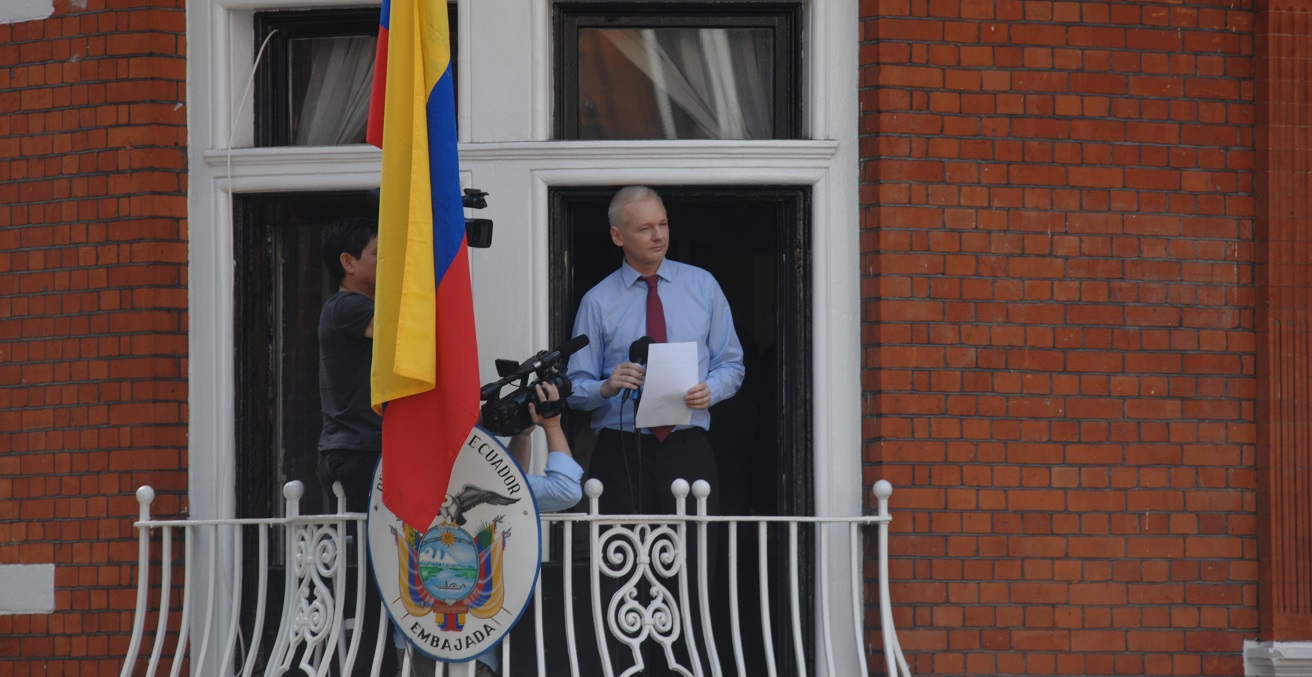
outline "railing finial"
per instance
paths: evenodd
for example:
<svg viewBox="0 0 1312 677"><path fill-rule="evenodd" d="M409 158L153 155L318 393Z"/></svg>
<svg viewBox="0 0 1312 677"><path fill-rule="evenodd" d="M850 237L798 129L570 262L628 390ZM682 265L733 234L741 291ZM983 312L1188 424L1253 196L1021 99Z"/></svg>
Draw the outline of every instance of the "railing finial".
<svg viewBox="0 0 1312 677"><path fill-rule="evenodd" d="M693 484L692 493L696 501L696 509L699 516L707 516L707 499L712 491L710 485L706 480L698 479Z"/></svg>
<svg viewBox="0 0 1312 677"><path fill-rule="evenodd" d="M690 488L689 484L684 478L678 478L673 481L671 485L671 491L676 500L675 505L676 506L675 513L678 517L687 514L686 497L688 496Z"/></svg>
<svg viewBox="0 0 1312 677"><path fill-rule="evenodd" d="M155 491L150 485L143 485L136 490L136 498L139 504L139 516L142 521L147 521L150 517L150 507L155 497Z"/></svg>
<svg viewBox="0 0 1312 677"><path fill-rule="evenodd" d="M300 515L299 510L299 502L304 494L304 486L302 482L298 480L292 480L284 484L283 493L285 500L285 514L289 517L296 517ZM341 483L335 482L335 486Z"/></svg>
<svg viewBox="0 0 1312 677"><path fill-rule="evenodd" d="M877 500L878 508L878 515L884 517L888 517L888 501L893 491L893 485L886 480L880 479L874 485L872 491Z"/></svg>
<svg viewBox="0 0 1312 677"><path fill-rule="evenodd" d="M304 496L304 486L302 482L298 480L293 480L288 482L284 485L283 492L284 498L288 500L298 501Z"/></svg>
<svg viewBox="0 0 1312 677"><path fill-rule="evenodd" d="M605 489L602 482L595 478L591 478L584 483L584 492L589 500L589 504L588 513L595 516L599 514L599 498Z"/></svg>
<svg viewBox="0 0 1312 677"><path fill-rule="evenodd" d="M136 490L136 497L139 503L144 506L150 504L155 499L155 493L152 487L148 485L143 485Z"/></svg>

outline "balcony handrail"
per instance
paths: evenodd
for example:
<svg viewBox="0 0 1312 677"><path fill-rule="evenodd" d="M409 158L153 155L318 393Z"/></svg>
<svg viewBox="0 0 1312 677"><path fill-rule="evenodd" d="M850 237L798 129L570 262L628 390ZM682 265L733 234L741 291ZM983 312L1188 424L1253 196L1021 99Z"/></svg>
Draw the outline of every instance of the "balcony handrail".
<svg viewBox="0 0 1312 677"><path fill-rule="evenodd" d="M771 677L788 668L777 663L776 649L786 647L794 654L794 673L836 675L854 665L868 676L865 630L863 527L877 526L878 612L886 674L911 677L893 622L888 575L888 502L893 486L882 479L872 486L877 512L858 516L708 516L709 485L678 480L671 487L677 506L675 515L600 515L601 483L591 479L585 486L589 512L541 514L544 560L559 550L561 596L544 594L544 574L538 577L531 619L534 673L511 667L510 637L499 647L503 676L546 675L549 660L556 660L551 674L580 675L584 658L599 659L606 677L623 677L640 670L647 649L652 660L666 660L676 674L715 677L746 674L749 659L762 661ZM158 675L166 646L172 637L171 677L187 665L191 675L281 675L297 667L311 675L329 674L331 664L351 664L357 655L370 656L377 676L383 652L392 650L389 633L379 632L376 646L360 647L360 634L349 631L364 621L340 604L350 586L356 594L354 609L362 609L368 568L356 567L354 586L348 585L347 551L353 540L356 562L365 561L365 514L345 512L340 486L334 486L340 508L330 515L299 515L304 486L297 480L284 485L285 517L269 518L197 519L151 519L154 490L146 485L135 492L140 506L137 598L132 634L121 676L136 675L148 617L155 615L155 630L144 675ZM729 638L715 636L707 555L708 532L716 524L727 532ZM273 646L261 667L260 645L269 605L270 535L280 529L287 571ZM242 640L243 536L252 529L258 542L256 596L249 646ZM815 558L814 599L813 656L806 653L801 573L803 527L811 528ZM759 657L747 654L742 599L754 593L760 596ZM587 614L577 614L575 599L576 546L587 545ZM769 571L769 536L786 541L787 572ZM548 655L545 628L562 626L566 637L564 660ZM757 557L757 589L745 590L739 575L742 557ZM786 574L787 588L778 609L770 609L769 577ZM436 665L436 675L473 676L473 663ZM833 580L832 552L845 553L850 580ZM851 632L854 655L836 653L835 633ZM591 622L597 655L581 655L585 622ZM850 628L841 628L842 600L851 599ZM758 539L755 554L741 550L741 534ZM179 605L172 579L180 566L184 575ZM403 675L409 675L416 652L402 656ZM618 673L613 662L627 651L627 670ZM177 534L182 535L182 561L173 560ZM578 529L586 530L586 541L574 541ZM158 546L159 560L151 560L152 543ZM552 525L559 525L559 542L553 539ZM691 493L695 512L686 511ZM386 629L386 611L377 620Z"/></svg>

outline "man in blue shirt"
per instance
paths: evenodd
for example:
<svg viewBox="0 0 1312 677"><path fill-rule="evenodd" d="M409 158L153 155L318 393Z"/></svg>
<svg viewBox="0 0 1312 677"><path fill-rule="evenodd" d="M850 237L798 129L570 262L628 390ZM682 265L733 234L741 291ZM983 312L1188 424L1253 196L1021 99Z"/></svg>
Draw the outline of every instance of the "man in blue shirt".
<svg viewBox="0 0 1312 677"><path fill-rule="evenodd" d="M567 402L573 410L592 411L592 426L598 437L588 472L605 484L599 508L606 514L675 512L670 486L674 479L707 480L712 486L709 508L714 514L717 504L718 469L706 435L710 425L709 407L734 395L744 379L743 353L725 296L713 276L703 269L666 259L670 231L664 205L657 192L643 186L629 186L615 193L608 212L612 242L623 251L623 265L584 295L576 317L573 335L587 334L591 341L571 357L567 373L573 388ZM684 401L693 411L690 425L676 427L672 432L633 429L639 388L644 384L645 367L630 360L630 346L640 337L651 336L659 342L662 331L666 342L694 342L697 346L699 382L687 391ZM664 319L649 317L649 294L658 296Z"/></svg>
<svg viewBox="0 0 1312 677"><path fill-rule="evenodd" d="M670 227L661 197L648 187L629 186L615 193L608 211L612 242L624 252L622 266L585 294L578 310L572 335L587 335L591 341L571 357L567 373L573 388L567 402L573 410L591 411L596 440L588 473L604 483L599 508L605 514L674 514L676 502L670 490L673 480L705 480L712 486L707 507L709 515L719 513L719 473L707 434L710 424L709 407L736 394L744 378L743 352L725 295L712 275L703 269L667 259ZM630 358L636 341L644 336L659 342L690 342L696 344L699 381L685 393L684 402L692 411L690 424L673 428L635 430L635 418L646 367ZM673 672L669 656L648 645L644 674L663 675ZM713 581L719 537L712 529L707 542L708 577ZM676 644L674 662L689 666L684 637ZM687 553L690 571L694 571L697 554L694 540ZM694 610L698 608L696 579L690 579ZM699 617L693 612L693 624L700 629ZM616 645L612 658L621 654Z"/></svg>

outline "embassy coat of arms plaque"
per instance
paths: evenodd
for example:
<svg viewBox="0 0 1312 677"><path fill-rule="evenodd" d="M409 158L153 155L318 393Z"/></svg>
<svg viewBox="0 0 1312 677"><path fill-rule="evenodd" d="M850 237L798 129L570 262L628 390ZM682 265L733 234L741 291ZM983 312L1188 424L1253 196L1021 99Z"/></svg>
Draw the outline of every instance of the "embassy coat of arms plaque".
<svg viewBox="0 0 1312 677"><path fill-rule="evenodd" d="M521 469L495 435L475 425L455 461L442 507L431 525L405 525L382 502L381 463L375 474L367 527L369 551L380 593L397 628L425 655L444 662L466 662L494 646L518 621L533 593L539 569L540 539L537 506Z"/></svg>

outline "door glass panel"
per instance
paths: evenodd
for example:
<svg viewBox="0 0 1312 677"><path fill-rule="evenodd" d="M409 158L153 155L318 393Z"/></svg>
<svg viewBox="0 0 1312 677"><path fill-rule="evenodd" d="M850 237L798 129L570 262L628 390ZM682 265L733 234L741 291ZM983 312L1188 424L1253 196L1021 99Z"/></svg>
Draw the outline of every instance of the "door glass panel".
<svg viewBox="0 0 1312 677"><path fill-rule="evenodd" d="M283 504L280 490L286 481L301 480L307 489L300 508L303 513L333 512L317 479L317 446L322 424L318 385L318 323L321 307L332 290L322 257L321 233L329 225L346 216L377 215L377 204L364 192L238 195L234 240L236 248L235 318L236 364L239 392L235 407L238 453L238 514L246 518L281 514Z"/></svg>

